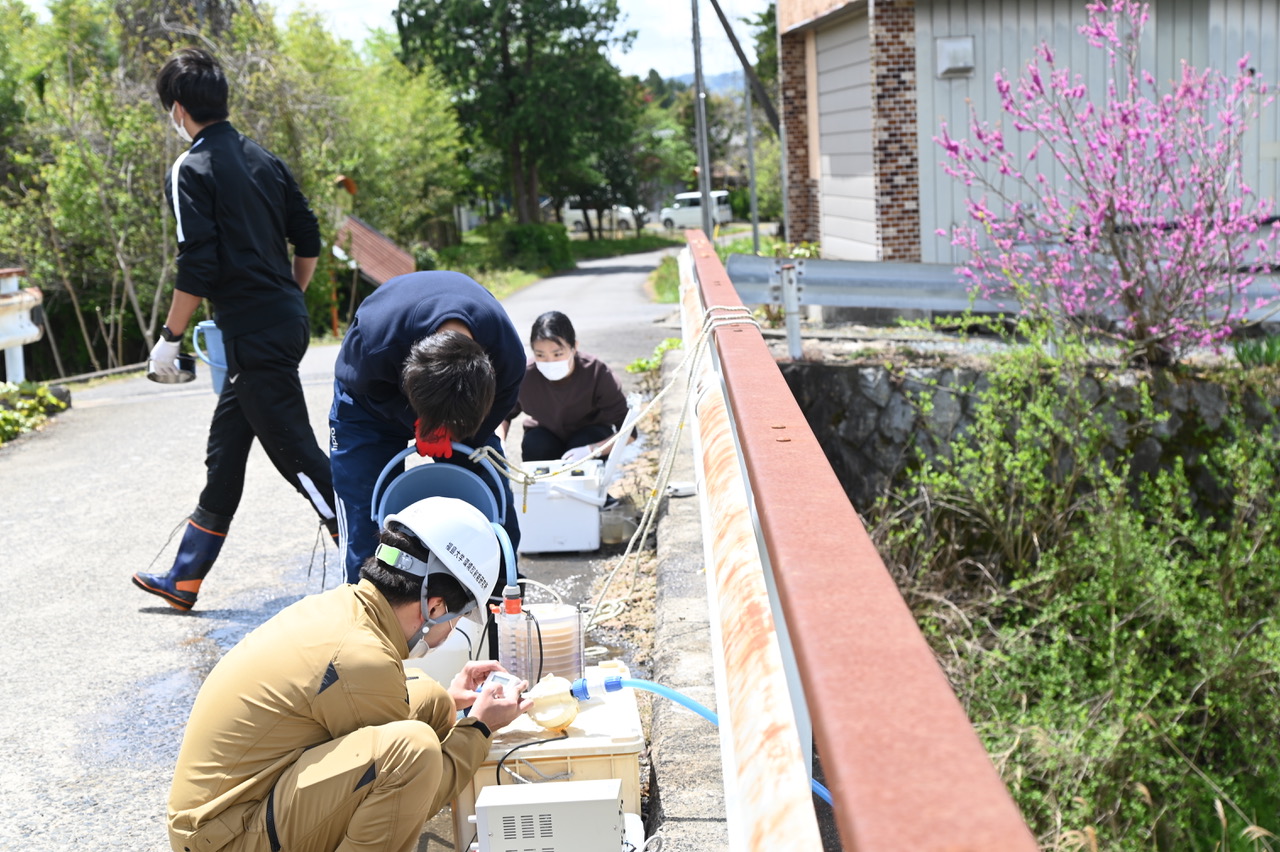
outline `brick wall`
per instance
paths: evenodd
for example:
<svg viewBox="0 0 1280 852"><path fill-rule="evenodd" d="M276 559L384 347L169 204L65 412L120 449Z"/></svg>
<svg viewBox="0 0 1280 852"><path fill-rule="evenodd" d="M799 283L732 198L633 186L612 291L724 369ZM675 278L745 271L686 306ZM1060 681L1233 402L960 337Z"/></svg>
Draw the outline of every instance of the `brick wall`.
<svg viewBox="0 0 1280 852"><path fill-rule="evenodd" d="M787 205L785 229L788 242L819 241L819 207L818 182L810 178L807 76L806 78L806 41L804 33L791 32L782 34L780 41L779 69L781 98L781 122L783 127L786 151Z"/></svg>
<svg viewBox="0 0 1280 852"><path fill-rule="evenodd" d="M915 0L878 0L871 5L870 28L874 82L873 117L874 160L876 180L876 214L881 260L920 262L920 240L919 163L917 148L917 84L915 67Z"/></svg>

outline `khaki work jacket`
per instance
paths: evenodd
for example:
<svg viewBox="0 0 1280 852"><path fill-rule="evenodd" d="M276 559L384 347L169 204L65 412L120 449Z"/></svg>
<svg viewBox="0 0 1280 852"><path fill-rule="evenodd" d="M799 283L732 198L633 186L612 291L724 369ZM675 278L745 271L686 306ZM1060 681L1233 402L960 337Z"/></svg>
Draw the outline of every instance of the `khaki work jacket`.
<svg viewBox="0 0 1280 852"><path fill-rule="evenodd" d="M342 737L358 729L414 718L414 708L422 708L421 693L412 704L402 662L409 650L391 606L373 585L363 579L358 585L346 585L297 601L250 633L218 662L199 691L183 737L168 805L170 840L174 850L218 849L246 830L257 806L265 800L279 777L307 748ZM462 719L442 740L443 788L455 790L468 781L488 753L489 737L469 719ZM425 677L412 683L415 692L444 689Z"/></svg>

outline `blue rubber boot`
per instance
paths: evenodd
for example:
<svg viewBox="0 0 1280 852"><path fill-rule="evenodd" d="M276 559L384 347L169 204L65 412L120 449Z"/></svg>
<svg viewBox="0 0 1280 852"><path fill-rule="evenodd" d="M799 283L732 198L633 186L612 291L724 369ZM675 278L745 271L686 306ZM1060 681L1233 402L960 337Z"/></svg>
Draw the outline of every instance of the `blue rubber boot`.
<svg viewBox="0 0 1280 852"><path fill-rule="evenodd" d="M191 610L196 601L199 589L217 557L227 534L231 518L216 515L198 507L188 520L173 566L166 575L140 573L133 574L132 581L134 585L165 600L170 606L183 611Z"/></svg>

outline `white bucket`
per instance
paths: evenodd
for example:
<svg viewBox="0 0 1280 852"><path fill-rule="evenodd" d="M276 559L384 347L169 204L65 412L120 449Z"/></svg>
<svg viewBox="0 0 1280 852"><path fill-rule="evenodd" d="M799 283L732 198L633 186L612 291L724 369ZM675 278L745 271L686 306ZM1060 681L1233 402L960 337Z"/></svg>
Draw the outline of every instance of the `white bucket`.
<svg viewBox="0 0 1280 852"><path fill-rule="evenodd" d="M221 332L214 321L208 320L197 323L193 332L192 342L199 358L209 365L213 389L216 394L221 394L227 371L225 352ZM201 344L203 338L208 350L207 354Z"/></svg>

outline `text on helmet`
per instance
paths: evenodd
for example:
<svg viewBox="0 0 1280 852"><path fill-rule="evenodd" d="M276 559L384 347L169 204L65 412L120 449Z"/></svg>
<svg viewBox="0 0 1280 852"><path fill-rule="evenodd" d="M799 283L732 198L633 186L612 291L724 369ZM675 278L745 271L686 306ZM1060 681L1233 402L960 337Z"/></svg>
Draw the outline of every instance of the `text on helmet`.
<svg viewBox="0 0 1280 852"><path fill-rule="evenodd" d="M478 583L484 585L486 581L483 575L476 566L453 542L449 542L446 546L446 550L463 566L468 570Z"/></svg>

